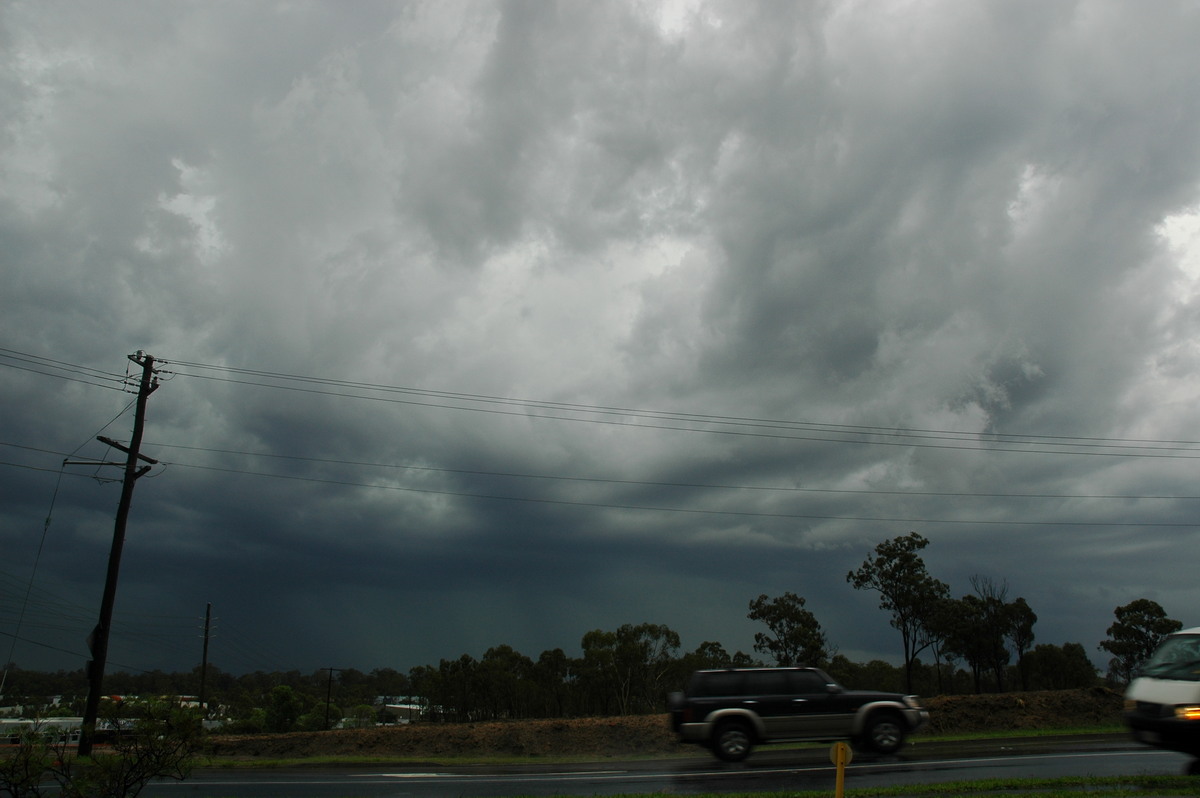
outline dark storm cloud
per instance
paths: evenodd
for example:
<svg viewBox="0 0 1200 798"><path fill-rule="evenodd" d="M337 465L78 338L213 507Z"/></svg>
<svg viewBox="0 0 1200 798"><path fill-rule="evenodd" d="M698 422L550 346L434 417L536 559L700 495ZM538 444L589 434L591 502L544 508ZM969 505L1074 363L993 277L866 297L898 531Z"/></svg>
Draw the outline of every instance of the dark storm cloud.
<svg viewBox="0 0 1200 798"><path fill-rule="evenodd" d="M844 583L877 542L915 530L928 537L930 570L961 596L976 573L1007 583L1039 613L1038 642L1098 642L1116 605L1150 596L1183 620L1196 595L1186 564L1197 549L1193 494L1197 297L1194 227L1200 195L1200 105L1193 90L1200 18L1188 4L1042 3L512 3L121 7L12 2L1 13L0 250L4 251L4 348L105 373L4 359L2 571L35 584L82 607L78 622L27 630L13 657L22 665L76 666L103 570L117 486L57 471L64 456L109 457L95 433L128 439L130 395L114 391L138 349L164 360L163 386L150 398L146 450L164 463L138 484L118 607L132 619L164 615L187 633L125 640L120 662L135 667L190 667L196 618L214 601L232 669L410 667L508 642L526 655L575 646L585 631L647 621L677 628L689 650L707 639L749 652L748 601L760 594L801 593L844 654L895 657L898 644L873 599Z"/></svg>

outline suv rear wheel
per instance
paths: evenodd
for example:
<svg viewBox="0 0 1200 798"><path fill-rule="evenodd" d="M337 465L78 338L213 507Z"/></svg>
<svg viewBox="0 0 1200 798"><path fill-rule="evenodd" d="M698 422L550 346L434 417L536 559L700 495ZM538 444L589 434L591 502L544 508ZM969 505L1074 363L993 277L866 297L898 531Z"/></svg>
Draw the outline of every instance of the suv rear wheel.
<svg viewBox="0 0 1200 798"><path fill-rule="evenodd" d="M899 716L889 712L874 714L869 718L861 736L860 745L867 750L882 754L890 754L900 750L904 743L905 737L905 728Z"/></svg>
<svg viewBox="0 0 1200 798"><path fill-rule="evenodd" d="M730 720L719 723L712 738L712 746L714 754L719 758L728 762L738 762L744 760L752 750L754 740L750 728L744 721Z"/></svg>

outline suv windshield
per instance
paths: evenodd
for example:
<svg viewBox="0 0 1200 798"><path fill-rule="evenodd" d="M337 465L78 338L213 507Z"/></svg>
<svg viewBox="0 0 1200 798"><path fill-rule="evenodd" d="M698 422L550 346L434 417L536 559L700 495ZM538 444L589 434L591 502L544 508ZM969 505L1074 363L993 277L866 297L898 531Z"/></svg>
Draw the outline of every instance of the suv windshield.
<svg viewBox="0 0 1200 798"><path fill-rule="evenodd" d="M1175 635L1166 639L1140 669L1140 674L1146 676L1184 681L1200 681L1200 635Z"/></svg>

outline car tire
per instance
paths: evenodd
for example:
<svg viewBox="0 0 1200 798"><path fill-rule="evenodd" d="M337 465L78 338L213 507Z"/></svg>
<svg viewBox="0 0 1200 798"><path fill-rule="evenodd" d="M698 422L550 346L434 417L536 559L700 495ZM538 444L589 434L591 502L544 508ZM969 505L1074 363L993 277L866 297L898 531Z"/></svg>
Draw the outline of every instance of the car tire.
<svg viewBox="0 0 1200 798"><path fill-rule="evenodd" d="M890 754L895 753L901 749L905 742L905 728L901 718L893 713L886 712L875 714L869 717L861 735L860 746L866 750L881 754Z"/></svg>
<svg viewBox="0 0 1200 798"><path fill-rule="evenodd" d="M712 751L717 758L727 762L740 762L748 756L753 748L754 740L750 727L743 721L730 720L722 722L716 727L712 740Z"/></svg>

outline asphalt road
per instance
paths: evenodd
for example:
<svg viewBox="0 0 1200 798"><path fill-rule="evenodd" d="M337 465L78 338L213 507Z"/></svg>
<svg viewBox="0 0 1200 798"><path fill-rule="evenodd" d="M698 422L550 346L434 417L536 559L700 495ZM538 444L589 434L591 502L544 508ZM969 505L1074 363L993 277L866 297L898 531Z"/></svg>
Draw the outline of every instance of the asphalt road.
<svg viewBox="0 0 1200 798"><path fill-rule="evenodd" d="M378 767L311 770L307 769L249 771L200 770L183 783L168 782L149 785L142 795L154 798L188 795L209 798L374 798L385 796L420 798L458 798L466 796L508 796L615 795L631 793L725 793L760 791L834 790L836 771L825 749L809 748L800 750L759 751L742 765L723 765L707 755L678 759L557 766L425 768ZM1142 747L1122 738L1075 738L1051 742L997 741L955 745L913 743L898 757L856 756L846 770L846 788L917 784L995 778L1182 774L1191 760L1187 756Z"/></svg>

